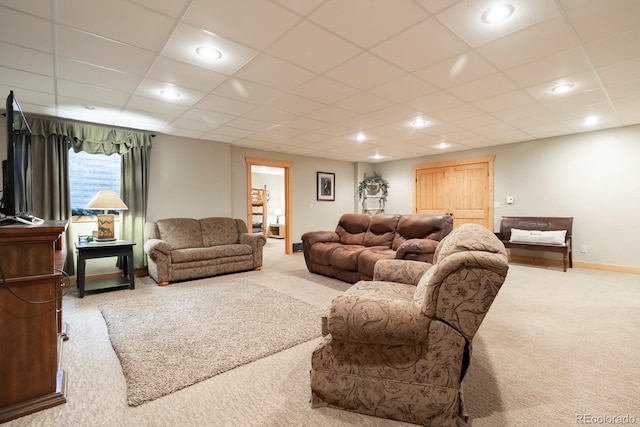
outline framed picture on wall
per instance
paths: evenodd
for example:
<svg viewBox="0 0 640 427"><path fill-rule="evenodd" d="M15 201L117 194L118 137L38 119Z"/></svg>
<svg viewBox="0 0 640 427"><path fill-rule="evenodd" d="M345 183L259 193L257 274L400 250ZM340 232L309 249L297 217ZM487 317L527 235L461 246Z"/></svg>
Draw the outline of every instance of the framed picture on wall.
<svg viewBox="0 0 640 427"><path fill-rule="evenodd" d="M335 201L335 173L321 172L317 172L317 201Z"/></svg>

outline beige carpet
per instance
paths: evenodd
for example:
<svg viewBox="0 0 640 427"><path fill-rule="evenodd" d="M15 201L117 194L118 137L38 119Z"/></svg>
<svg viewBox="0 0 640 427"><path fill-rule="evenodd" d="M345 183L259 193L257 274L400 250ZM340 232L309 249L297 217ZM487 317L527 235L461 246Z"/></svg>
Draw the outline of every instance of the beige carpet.
<svg viewBox="0 0 640 427"><path fill-rule="evenodd" d="M561 269L511 265L508 278L474 339L474 352L465 385L466 407L475 427L541 427L576 426L579 415L606 416L635 415L635 423L615 425L640 426L640 373L638 367L640 319L640 276L576 269L563 273ZM134 291L124 290L86 296L82 300L71 294L64 298L64 317L69 325L70 340L65 342L62 362L68 376L68 403L8 422L5 427L99 427L282 426L337 427L360 426L374 427L411 425L329 408L310 409L309 377L311 354L319 339L309 341L228 371L137 407L127 406L126 384L118 358L110 343L106 325L98 307L106 302L159 294L191 285L187 283L161 287L138 281ZM263 270L232 275L270 288L320 308L326 307L333 297L348 288L349 284L307 273L302 254L282 255L282 240L268 239ZM228 281L231 275L212 279L220 283Z"/></svg>
<svg viewBox="0 0 640 427"><path fill-rule="evenodd" d="M222 284L206 279L191 282L188 287L174 286L159 294L109 302L99 307L106 322L113 347L120 361L127 384L127 403L134 406L156 399L226 371L320 336L319 318L322 310L284 294L242 279L230 279Z"/></svg>

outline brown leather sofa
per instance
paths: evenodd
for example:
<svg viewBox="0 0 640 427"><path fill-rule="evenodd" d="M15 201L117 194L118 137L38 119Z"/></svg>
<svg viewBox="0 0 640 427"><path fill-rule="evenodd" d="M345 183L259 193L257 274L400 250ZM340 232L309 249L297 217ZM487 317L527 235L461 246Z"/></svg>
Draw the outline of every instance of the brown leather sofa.
<svg viewBox="0 0 640 427"><path fill-rule="evenodd" d="M374 215L349 213L341 216L335 231L316 231L304 233L302 237L304 258L309 271L352 283L362 280L372 280L375 262L381 259L403 259L421 261L431 263L438 243L451 232L453 225L452 217L448 215L418 215L380 214Z"/></svg>

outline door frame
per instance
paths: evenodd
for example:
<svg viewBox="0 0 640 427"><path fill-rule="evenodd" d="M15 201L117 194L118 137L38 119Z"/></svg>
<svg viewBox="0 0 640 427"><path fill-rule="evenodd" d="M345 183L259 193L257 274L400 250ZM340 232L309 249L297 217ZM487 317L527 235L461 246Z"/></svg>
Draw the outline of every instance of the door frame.
<svg viewBox="0 0 640 427"><path fill-rule="evenodd" d="M413 166L414 190L413 211L416 212L417 208L418 191L417 186L417 176L418 170L466 165L481 163L488 163L488 187L486 196L487 198L487 228L493 231L495 226L494 221L494 172L495 154L471 158L447 160L429 163L424 163Z"/></svg>
<svg viewBox="0 0 640 427"><path fill-rule="evenodd" d="M285 203L284 209L285 221L284 225L285 233L285 254L293 254L292 237L293 212L292 205L292 175L293 161L288 161L253 157L245 156L246 168L246 177L247 187L246 191L247 197L247 210L251 209L252 166L264 166L275 167L284 169L284 181ZM263 231L266 239L267 237L268 224L263 226Z"/></svg>

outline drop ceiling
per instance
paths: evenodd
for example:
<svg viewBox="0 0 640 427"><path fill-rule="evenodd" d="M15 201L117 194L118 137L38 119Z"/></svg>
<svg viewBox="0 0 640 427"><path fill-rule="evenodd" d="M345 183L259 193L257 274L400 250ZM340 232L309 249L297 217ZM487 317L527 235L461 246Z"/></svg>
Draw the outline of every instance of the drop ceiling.
<svg viewBox="0 0 640 427"><path fill-rule="evenodd" d="M132 128L265 150L348 161L376 162L402 159L636 124L640 123L640 0L503 0L514 8L506 21L489 24L480 19L494 0L101 0L0 0L0 92L13 90L27 113ZM206 59L196 54L197 47L210 47L223 54L220 59ZM568 92L554 93L551 89L561 84L572 85ZM172 100L163 96L171 91L180 95ZM585 124L586 117L597 117L596 124ZM424 127L411 126L417 119L424 121Z"/></svg>

